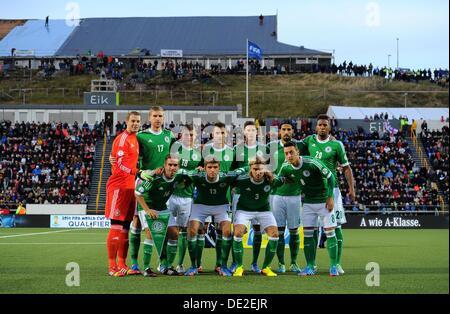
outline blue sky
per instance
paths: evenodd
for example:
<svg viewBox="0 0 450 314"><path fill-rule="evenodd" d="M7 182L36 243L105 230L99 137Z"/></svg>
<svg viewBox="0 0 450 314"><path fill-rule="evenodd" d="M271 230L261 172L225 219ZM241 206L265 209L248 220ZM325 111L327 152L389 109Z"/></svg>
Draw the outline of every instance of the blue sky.
<svg viewBox="0 0 450 314"><path fill-rule="evenodd" d="M335 51L336 64L350 59L355 63L370 63L382 66L387 65L390 53L390 66L397 66L397 37L399 45L399 67L419 68L449 68L449 4L447 0L391 0L367 1L345 0L341 1L323 0L272 1L266 0L253 1L233 0L222 1L200 0L141 1L137 0L117 1L92 0L66 1L51 0L39 1L13 0L3 5L0 14L0 18L36 18L43 19L48 15L52 18L63 19L79 12L80 18L95 17L169 16L213 16L272 15L278 13L278 40L282 42L330 52Z"/></svg>

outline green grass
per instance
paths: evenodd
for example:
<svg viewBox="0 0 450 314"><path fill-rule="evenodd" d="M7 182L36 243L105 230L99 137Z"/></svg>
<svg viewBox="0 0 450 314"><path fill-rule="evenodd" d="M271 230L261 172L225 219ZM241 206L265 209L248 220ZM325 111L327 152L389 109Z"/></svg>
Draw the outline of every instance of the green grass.
<svg viewBox="0 0 450 314"><path fill-rule="evenodd" d="M429 82L411 83L396 81L391 82L379 77L347 77L318 73L319 74L271 75L259 75L250 78L249 110L250 116L257 118L276 117L313 117L326 111L329 105L336 104L351 106L404 107L404 91L408 92L407 107L447 107L449 98L448 89ZM158 76L141 85L142 90L129 90L120 93L120 102L122 106L139 104L152 105L175 105L180 106L197 104L210 105L231 105L242 104L245 113L245 97L246 81L244 75L219 75L204 83L188 81L176 81ZM2 103L20 104L24 102L28 104L81 104L83 100L83 91L90 91L90 82L98 76L82 75L45 79L34 77L33 78L7 79L0 80L0 99ZM31 88L33 92L27 91L25 95L17 90Z"/></svg>
<svg viewBox="0 0 450 314"><path fill-rule="evenodd" d="M345 249L342 263L347 274L333 278L328 276L328 263L327 250L318 249L318 260L319 274L314 277L300 277L290 272L271 278L246 272L243 278L226 278L217 276L212 270L215 259L215 250L205 248L203 262L207 273L194 277L169 277L161 275L156 278L145 278L141 276L114 278L106 275L107 262L105 241L107 230L72 230L65 232L53 233L58 229L0 229L0 293L115 293L119 292L137 293L231 293L235 294L250 293L268 294L275 293L449 293L449 230L344 230ZM80 264L80 287L67 287L65 283L67 273L65 265L71 261ZM380 266L380 287L366 287L365 280L367 275L366 266L370 262L377 262ZM251 258L251 249L245 250L244 263L248 268ZM51 233L12 237L4 237L39 232L53 232ZM300 266L304 266L303 250L299 253ZM157 261L154 253L152 267L156 266ZM260 264L264 255L264 248L260 256ZM289 253L286 249L286 258L289 262ZM276 260L271 267L276 270ZM185 265L189 260L186 255Z"/></svg>

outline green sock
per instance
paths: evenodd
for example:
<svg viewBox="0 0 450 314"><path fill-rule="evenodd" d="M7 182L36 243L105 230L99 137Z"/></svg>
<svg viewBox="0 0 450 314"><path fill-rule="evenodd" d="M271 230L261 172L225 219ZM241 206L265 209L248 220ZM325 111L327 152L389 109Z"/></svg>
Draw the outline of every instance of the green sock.
<svg viewBox="0 0 450 314"><path fill-rule="evenodd" d="M230 251L232 244L232 238L230 238L222 237L221 250L221 258L222 258L220 266L224 266L227 267L227 264Z"/></svg>
<svg viewBox="0 0 450 314"><path fill-rule="evenodd" d="M232 259L232 264L236 264L237 263L235 253L233 249L230 250L230 251ZM232 242L233 243L233 239ZM233 244L231 245L233 246Z"/></svg>
<svg viewBox="0 0 450 314"><path fill-rule="evenodd" d="M254 233L252 249L253 253L253 257L252 264L257 264L260 251L261 247L262 239L262 235L260 231Z"/></svg>
<svg viewBox="0 0 450 314"><path fill-rule="evenodd" d="M178 240L168 240L166 250L166 257L167 255L164 266L171 267L175 259L177 251L177 248Z"/></svg>
<svg viewBox="0 0 450 314"><path fill-rule="evenodd" d="M299 230L295 231L290 231L289 247L290 249L291 264L297 264L297 259L300 246L300 237L298 231Z"/></svg>
<svg viewBox="0 0 450 314"><path fill-rule="evenodd" d="M235 258L235 262L236 262L238 267L242 266L243 264L243 251L244 251L243 247L242 238L234 237L232 244L232 250L234 254Z"/></svg>
<svg viewBox="0 0 450 314"><path fill-rule="evenodd" d="M313 237L314 241L314 259L313 264L316 265L316 261L317 249L319 241L319 231L318 229L314 229Z"/></svg>
<svg viewBox="0 0 450 314"><path fill-rule="evenodd" d="M145 239L144 242L144 247L143 252L144 252L143 256L144 270L148 268L150 265L151 258L152 254L153 246L153 241L148 239Z"/></svg>
<svg viewBox="0 0 450 314"><path fill-rule="evenodd" d="M266 247L265 256L263 264L263 269L269 266L271 263L277 251L278 244L279 240L280 239L276 238L269 237L269 239L268 243Z"/></svg>
<svg viewBox="0 0 450 314"><path fill-rule="evenodd" d="M192 267L197 267L196 262L196 251L197 241L197 237L195 237L191 239L187 239L189 255L190 257Z"/></svg>
<svg viewBox="0 0 450 314"><path fill-rule="evenodd" d="M221 262L222 260L221 256L222 248L221 250L222 242L222 235L218 233L217 232L216 244L215 248L216 252L216 266L221 266Z"/></svg>
<svg viewBox="0 0 450 314"><path fill-rule="evenodd" d="M183 263L187 248L187 234L185 231L181 231L179 234L178 243L178 265L182 265Z"/></svg>
<svg viewBox="0 0 450 314"><path fill-rule="evenodd" d="M279 235L279 239L277 245L277 255L279 262L279 263L284 265L285 263L284 259L285 245L284 233L280 233Z"/></svg>
<svg viewBox="0 0 450 314"><path fill-rule="evenodd" d="M133 227L131 227L130 230L130 237L129 241L130 245L130 254L131 260L133 265L138 265L138 255L140 247L141 237L140 229L139 232Z"/></svg>
<svg viewBox="0 0 450 314"><path fill-rule="evenodd" d="M162 265L166 265L167 260L166 262L167 257L166 253L167 249L167 237L164 241L163 246L161 251L160 260L160 264Z"/></svg>
<svg viewBox="0 0 450 314"><path fill-rule="evenodd" d="M337 246L338 250L337 257L337 264L341 264L341 260L343 249L343 235L341 227L339 227L335 229L335 230L337 241Z"/></svg>
<svg viewBox="0 0 450 314"><path fill-rule="evenodd" d="M203 234L197 236L196 259L196 266L199 267L201 266L203 249L204 249L205 245L205 235Z"/></svg>
<svg viewBox="0 0 450 314"><path fill-rule="evenodd" d="M310 236L305 233L304 242L304 253L307 264L307 266L312 267L314 266L315 259L315 255L316 251L314 247L315 246L315 242L314 237Z"/></svg>
<svg viewBox="0 0 450 314"><path fill-rule="evenodd" d="M335 266L337 263L338 248L337 239L334 232L327 234L327 249L329 254L330 260L330 266Z"/></svg>

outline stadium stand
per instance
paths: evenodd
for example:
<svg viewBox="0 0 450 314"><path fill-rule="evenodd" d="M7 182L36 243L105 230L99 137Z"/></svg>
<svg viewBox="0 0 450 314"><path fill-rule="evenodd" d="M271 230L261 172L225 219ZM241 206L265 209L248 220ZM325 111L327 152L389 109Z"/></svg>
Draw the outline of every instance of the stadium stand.
<svg viewBox="0 0 450 314"><path fill-rule="evenodd" d="M426 167L417 167L412 157L412 152L402 132L381 135L376 131L370 134L361 130L355 131L347 131L339 130L335 136L343 142L354 173L355 181L358 182L357 197L359 203L365 205L359 209L371 211L380 211L384 212L395 211L433 210L440 205L437 195L439 190L427 179L428 175ZM350 200L344 191L344 205L351 206ZM340 179L341 186L345 188L345 179L341 174Z"/></svg>
<svg viewBox="0 0 450 314"><path fill-rule="evenodd" d="M430 179L435 182L438 182L440 189L447 200L449 196L449 176L448 172L449 166L449 126L445 126L440 130L431 130L426 129L421 132L419 136L425 149L425 153L429 159L431 167L429 175Z"/></svg>
<svg viewBox="0 0 450 314"><path fill-rule="evenodd" d="M91 128L86 124L80 126L76 123L70 126L65 123L12 123L4 120L0 126L0 203L9 204L14 210L18 203L28 204L32 203L43 204L47 203L56 204L87 204L90 179L98 132L95 128Z"/></svg>

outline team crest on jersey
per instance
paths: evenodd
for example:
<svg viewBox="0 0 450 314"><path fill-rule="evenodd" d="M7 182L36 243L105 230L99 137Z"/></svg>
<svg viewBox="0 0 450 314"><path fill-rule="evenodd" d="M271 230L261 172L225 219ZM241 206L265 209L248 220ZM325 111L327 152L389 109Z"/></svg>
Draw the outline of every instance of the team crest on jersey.
<svg viewBox="0 0 450 314"><path fill-rule="evenodd" d="M169 143L170 140L168 136L167 137L166 135L164 139L166 143Z"/></svg>
<svg viewBox="0 0 450 314"><path fill-rule="evenodd" d="M159 187L160 192L161 191L165 189L163 187Z"/></svg>
<svg viewBox="0 0 450 314"><path fill-rule="evenodd" d="M258 157L262 157L263 156L263 152L259 150L258 150L256 154Z"/></svg>
<svg viewBox="0 0 450 314"><path fill-rule="evenodd" d="M322 172L325 176L326 175L328 174L328 169L324 168L323 167Z"/></svg>
<svg viewBox="0 0 450 314"><path fill-rule="evenodd" d="M124 152L121 150L119 150L117 154L119 158L120 157L123 157L124 156Z"/></svg>
<svg viewBox="0 0 450 314"><path fill-rule="evenodd" d="M251 188L247 188L246 191L251 191Z"/></svg>
<svg viewBox="0 0 450 314"><path fill-rule="evenodd" d="M152 223L152 227L153 231L158 232L162 232L163 230L163 223L159 221L155 221Z"/></svg>
<svg viewBox="0 0 450 314"><path fill-rule="evenodd" d="M195 161L198 159L197 155L195 154L192 155L192 160Z"/></svg>
<svg viewBox="0 0 450 314"><path fill-rule="evenodd" d="M222 188L226 187L226 183L221 183L218 185Z"/></svg>
<svg viewBox="0 0 450 314"><path fill-rule="evenodd" d="M308 170L304 170L303 172L303 176L308 177L310 176L310 172Z"/></svg>
<svg viewBox="0 0 450 314"><path fill-rule="evenodd" d="M316 143L315 145L313 142L312 147L316 147Z"/></svg>
<svg viewBox="0 0 450 314"><path fill-rule="evenodd" d="M139 187L138 191L141 193L144 193L145 191L144 187L140 186L142 187Z"/></svg>
<svg viewBox="0 0 450 314"><path fill-rule="evenodd" d="M267 185L264 187L264 191L266 192L269 192L271 188L269 185Z"/></svg>
<svg viewBox="0 0 450 314"><path fill-rule="evenodd" d="M329 153L330 151L331 153L332 148L329 146L328 145L325 149L325 152Z"/></svg>
<svg viewBox="0 0 450 314"><path fill-rule="evenodd" d="M118 216L116 217L120 216L120 210L118 209L117 208L114 212L114 216Z"/></svg>
<svg viewBox="0 0 450 314"><path fill-rule="evenodd" d="M224 158L225 161L229 161L230 159L231 158L227 155L225 155Z"/></svg>

